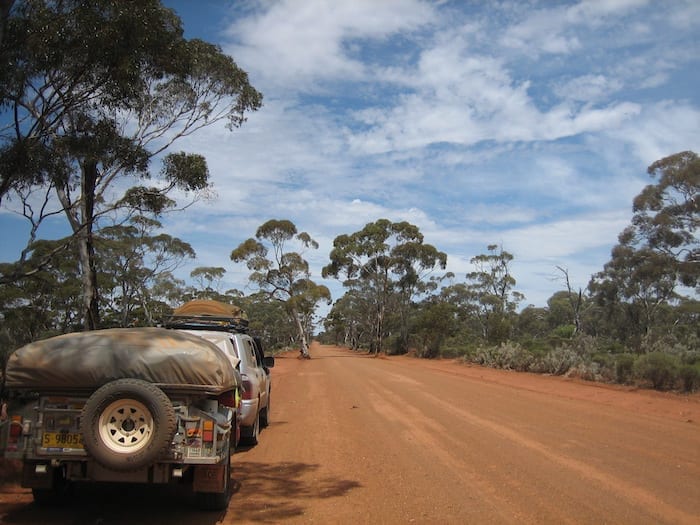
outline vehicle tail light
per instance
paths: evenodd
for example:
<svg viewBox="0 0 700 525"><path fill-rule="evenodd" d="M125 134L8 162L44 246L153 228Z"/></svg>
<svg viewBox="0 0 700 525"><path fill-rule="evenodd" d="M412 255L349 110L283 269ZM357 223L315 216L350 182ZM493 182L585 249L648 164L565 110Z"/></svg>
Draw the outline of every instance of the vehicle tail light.
<svg viewBox="0 0 700 525"><path fill-rule="evenodd" d="M218 400L219 404L232 408L237 408L238 400L235 391L229 391L218 396L217 400Z"/></svg>
<svg viewBox="0 0 700 525"><path fill-rule="evenodd" d="M242 375L243 391L242 395L242 399L249 400L253 398L253 392L252 383L246 375Z"/></svg>

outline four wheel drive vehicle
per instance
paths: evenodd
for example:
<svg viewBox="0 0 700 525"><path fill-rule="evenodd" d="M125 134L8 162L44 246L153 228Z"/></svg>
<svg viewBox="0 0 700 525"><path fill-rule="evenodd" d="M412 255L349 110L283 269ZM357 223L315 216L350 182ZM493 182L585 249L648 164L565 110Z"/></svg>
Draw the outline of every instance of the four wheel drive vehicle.
<svg viewBox="0 0 700 525"><path fill-rule="evenodd" d="M241 435L244 442L250 445L256 445L261 427L266 427L270 420L271 381L270 368L274 367L274 357L265 357L259 340L248 335L248 320L238 307L211 300L193 300L175 310L173 315L165 321L166 328L174 328L203 338L215 344L226 353L239 361L238 365L243 385L242 400L240 410Z"/></svg>
<svg viewBox="0 0 700 525"><path fill-rule="evenodd" d="M230 457L238 436L238 410L242 381L235 358L222 352L219 347L203 338L179 331L160 328L135 328L102 330L64 335L29 344L12 353L5 369L5 392L8 398L7 417L0 427L0 447L6 457L23 461L22 486L31 488L38 503L59 503L72 481L148 483L176 483L189 485L199 506L210 509L226 509L230 496Z"/></svg>

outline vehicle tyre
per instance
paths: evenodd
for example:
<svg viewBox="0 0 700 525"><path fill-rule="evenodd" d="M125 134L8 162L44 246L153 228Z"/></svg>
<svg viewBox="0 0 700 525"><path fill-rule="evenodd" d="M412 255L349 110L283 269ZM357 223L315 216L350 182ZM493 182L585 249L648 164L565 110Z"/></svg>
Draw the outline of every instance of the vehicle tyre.
<svg viewBox="0 0 700 525"><path fill-rule="evenodd" d="M230 440L230 446L231 454L234 454L237 450L238 447L241 440L241 430L240 419L237 412L233 419Z"/></svg>
<svg viewBox="0 0 700 525"><path fill-rule="evenodd" d="M268 394L268 400L267 405L260 413L260 428L265 428L269 426L270 418L270 397Z"/></svg>
<svg viewBox="0 0 700 525"><path fill-rule="evenodd" d="M220 493L195 492L195 504L200 510L218 511L227 509L231 498L232 490L230 456L230 449L225 453L224 474L224 490Z"/></svg>
<svg viewBox="0 0 700 525"><path fill-rule="evenodd" d="M258 414L253 425L249 427L243 427L242 430L243 439L241 440L247 445L253 446L258 444L258 440L260 427L260 414Z"/></svg>
<svg viewBox="0 0 700 525"><path fill-rule="evenodd" d="M136 470L158 459L171 442L176 429L177 419L172 403L161 389L151 383L136 379L119 379L103 385L90 396L82 410L80 425L85 449L96 461L106 468L118 471L127 471Z"/></svg>

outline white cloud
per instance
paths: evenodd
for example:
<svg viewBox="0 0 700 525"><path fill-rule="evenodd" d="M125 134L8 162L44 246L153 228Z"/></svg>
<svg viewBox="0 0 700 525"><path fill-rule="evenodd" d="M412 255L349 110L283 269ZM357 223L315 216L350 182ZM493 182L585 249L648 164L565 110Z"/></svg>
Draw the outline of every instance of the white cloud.
<svg viewBox="0 0 700 525"><path fill-rule="evenodd" d="M620 17L648 4L648 0L593 0L579 2L572 5L563 5L551 7L545 3L545 7L529 11L523 19L507 28L499 41L504 47L514 49L525 55L536 56L540 54L572 54L584 47L584 43L575 31L585 28L598 28L616 23ZM523 5L520 9L527 11L528 7Z"/></svg>
<svg viewBox="0 0 700 525"><path fill-rule="evenodd" d="M628 144L637 159L646 166L655 161L674 153L686 150L700 151L700 139L697 134L700 127L700 108L685 102L660 101L649 105L639 114L638 118L625 122L623 126L605 131L604 135L608 138L617 142Z"/></svg>
<svg viewBox="0 0 700 525"><path fill-rule="evenodd" d="M350 2L327 2L320 0L286 0L272 3L261 3L261 11L231 27L228 35L237 42L228 48L239 61L266 84L286 88L294 87L313 91L319 87L312 84L316 81L340 79L344 81L363 78L367 73L366 65L360 58L351 56L348 47L355 39L383 39L398 32L414 30L434 20L432 8L424 2L409 0L384 0L380 2L361 0Z"/></svg>
<svg viewBox="0 0 700 525"><path fill-rule="evenodd" d="M561 84L554 86L553 91L558 97L567 100L586 102L596 102L600 100L605 100L619 91L623 87L623 83L619 79L610 78L600 74L594 75L589 74L568 80Z"/></svg>

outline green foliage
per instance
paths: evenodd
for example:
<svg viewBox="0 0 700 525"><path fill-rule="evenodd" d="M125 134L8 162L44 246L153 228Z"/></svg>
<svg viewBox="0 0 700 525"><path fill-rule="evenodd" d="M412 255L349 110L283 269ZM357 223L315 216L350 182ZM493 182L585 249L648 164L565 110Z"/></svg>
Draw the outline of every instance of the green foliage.
<svg viewBox="0 0 700 525"><path fill-rule="evenodd" d="M309 265L299 252L287 251L287 244L295 241L300 251L306 248L318 248L318 244L305 232L298 233L296 226L290 220L277 220L273 219L266 222L257 229L255 239L250 238L242 242L230 254L231 260L236 263L244 263L252 272L249 277L250 281L255 284L262 293L267 294L268 298L283 304L295 328L302 355L308 357L308 341L313 325L313 316L318 303L325 301L330 303L331 295L327 287L317 284L310 279Z"/></svg>
<svg viewBox="0 0 700 525"><path fill-rule="evenodd" d="M390 324L394 323L399 334L397 346L403 353L408 350L409 335L408 330L409 314L413 297L428 290L429 286L423 279L436 267L445 268L447 256L431 245L423 244L423 236L417 227L405 221L393 223L386 219L380 219L375 222L366 224L363 229L350 235L345 234L337 236L334 240L329 264L322 269L322 277L341 279L344 286L354 293L362 296L372 314L369 319L368 330L371 334L371 346L376 353L381 352Z"/></svg>
<svg viewBox="0 0 700 525"><path fill-rule="evenodd" d="M480 325L483 338L488 343L497 343L506 341L511 337L513 330L513 324L512 320L518 304L524 299L523 295L513 289L517 281L511 274L510 265L514 256L496 245L490 245L486 248L491 253L474 256L470 261L477 270L466 275L468 283L465 288L470 303Z"/></svg>
<svg viewBox="0 0 700 525"><path fill-rule="evenodd" d="M551 333L556 337L562 339L571 339L574 335L577 328L573 325L560 325L555 328Z"/></svg>
<svg viewBox="0 0 700 525"><path fill-rule="evenodd" d="M159 184L144 186L140 182L151 177L148 164L179 139L224 119L230 129L242 124L246 112L259 109L263 97L249 84L247 74L216 46L199 40L185 40L180 19L156 0L127 3L117 0L80 1L17 0L8 15L0 48L3 71L0 82L0 201L7 195L16 197L32 225L32 238L42 221L58 212L42 206L35 212L30 203L35 194L44 199L47 192L53 192L73 233L72 242L79 245L78 257L83 297L85 329L99 328L99 280L95 272L97 251L91 241L103 216L122 222L134 213L149 213L156 216L176 206L167 194L176 189L199 192L209 187L207 164L202 155L181 153L165 155ZM1 276L8 282L27 272L23 255L12 275Z"/></svg>
<svg viewBox="0 0 700 525"><path fill-rule="evenodd" d="M571 369L582 363L582 359L575 349L568 345L564 345L551 350L535 363L532 370L541 373L545 373L555 375L564 375Z"/></svg>
<svg viewBox="0 0 700 525"><path fill-rule="evenodd" d="M410 328L412 344L418 349L417 353L419 357L432 358L439 357L444 343L457 330L456 309L453 305L440 301L435 300L426 302L417 305L412 313Z"/></svg>
<svg viewBox="0 0 700 525"><path fill-rule="evenodd" d="M619 337L627 339L646 337L668 322L669 306L684 301L679 292L680 285L694 289L700 280L700 242L695 234L700 224L698 201L700 186L700 160L695 153L686 151L669 156L654 163L648 169L650 176L658 178L658 183L647 186L633 201L634 215L630 225L619 235L618 245L613 248L611 258L602 271L592 277L589 288L598 305L612 322L607 325L618 330Z"/></svg>
<svg viewBox="0 0 700 525"><path fill-rule="evenodd" d="M700 389L700 364L682 364L679 370L679 374L682 384L683 392L690 393Z"/></svg>
<svg viewBox="0 0 700 525"><path fill-rule="evenodd" d="M221 300L221 302L227 303L222 296L220 288L220 284L227 270L222 267L198 267L190 272L190 276L198 285L198 289L193 298L200 299Z"/></svg>
<svg viewBox="0 0 700 525"><path fill-rule="evenodd" d="M652 387L657 390L669 390L675 387L679 374L680 362L678 357L660 352L654 352L640 356L635 362L633 368L635 377L641 380L650 382Z"/></svg>
<svg viewBox="0 0 700 525"><path fill-rule="evenodd" d="M615 365L616 381L621 384L627 384L632 381L634 372L634 364L636 360L636 356L628 353L623 353L615 356Z"/></svg>
<svg viewBox="0 0 700 525"><path fill-rule="evenodd" d="M472 357L471 361L484 366L509 370L522 371L529 371L535 360L534 355L516 343L508 342L497 346L487 346L479 348Z"/></svg>

